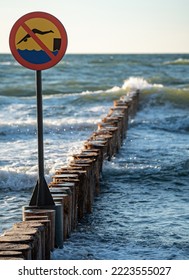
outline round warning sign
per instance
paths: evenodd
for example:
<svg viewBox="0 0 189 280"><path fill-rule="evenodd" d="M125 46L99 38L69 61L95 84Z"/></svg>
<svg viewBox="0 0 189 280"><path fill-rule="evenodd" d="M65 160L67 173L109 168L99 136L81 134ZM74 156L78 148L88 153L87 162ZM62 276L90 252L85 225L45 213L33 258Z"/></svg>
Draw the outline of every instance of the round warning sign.
<svg viewBox="0 0 189 280"><path fill-rule="evenodd" d="M54 66L61 60L65 53L67 48L67 34L65 29L61 22L55 17L47 13L43 12L32 12L21 17L14 25L10 33L9 42L10 48L13 55L18 62L25 67L34 70L42 70L47 69Z"/></svg>

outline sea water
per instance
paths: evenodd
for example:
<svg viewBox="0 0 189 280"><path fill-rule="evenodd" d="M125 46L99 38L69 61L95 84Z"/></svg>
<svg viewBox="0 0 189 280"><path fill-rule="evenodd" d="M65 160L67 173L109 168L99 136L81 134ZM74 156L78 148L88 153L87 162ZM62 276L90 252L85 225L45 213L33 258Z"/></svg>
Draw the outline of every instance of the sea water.
<svg viewBox="0 0 189 280"><path fill-rule="evenodd" d="M189 253L189 118L188 114L189 100L189 54L123 55L108 55L66 55L60 63L51 69L42 72L44 133L44 153L45 177L48 183L58 168L69 163L71 156L82 148L85 140L96 130L97 123L107 114L114 101L127 94L131 89L140 89L140 102L137 114L129 120L129 128L122 147L117 155L108 162L104 162L100 186L100 194L95 200L93 207L93 213L85 216L71 236L64 244L64 248L55 250L51 256L55 259L189 259ZM0 233L22 219L22 206L28 205L32 192L37 180L38 166L36 123L35 72L24 68L17 63L11 55L1 54L0 61Z"/></svg>

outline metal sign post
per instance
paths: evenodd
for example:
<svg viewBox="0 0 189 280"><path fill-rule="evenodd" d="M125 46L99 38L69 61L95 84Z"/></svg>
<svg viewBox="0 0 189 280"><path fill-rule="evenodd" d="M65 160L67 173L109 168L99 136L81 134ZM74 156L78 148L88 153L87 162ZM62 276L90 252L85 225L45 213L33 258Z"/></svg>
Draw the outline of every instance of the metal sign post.
<svg viewBox="0 0 189 280"><path fill-rule="evenodd" d="M9 43L11 51L16 60L23 66L32 70L36 70L36 84L37 106L37 120L38 142L38 179L30 201L29 206L42 207L49 207L54 206L54 202L44 176L44 162L43 139L43 121L42 98L42 89L41 70L44 70L54 66L61 60L65 53L67 48L67 34L65 29L61 22L55 17L50 14L43 12L32 12L23 16L15 22L11 30L9 38Z"/></svg>
<svg viewBox="0 0 189 280"><path fill-rule="evenodd" d="M36 73L36 87L37 107L37 124L38 144L38 179L30 201L29 206L53 206L54 202L45 179L44 172L44 157L43 136L43 119L42 98L42 87L41 70L37 70Z"/></svg>

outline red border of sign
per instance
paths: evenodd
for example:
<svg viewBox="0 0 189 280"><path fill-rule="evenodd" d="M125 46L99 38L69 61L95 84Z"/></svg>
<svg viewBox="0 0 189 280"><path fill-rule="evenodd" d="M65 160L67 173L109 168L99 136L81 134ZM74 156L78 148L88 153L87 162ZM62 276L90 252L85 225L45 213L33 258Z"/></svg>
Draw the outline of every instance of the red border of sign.
<svg viewBox="0 0 189 280"><path fill-rule="evenodd" d="M66 52L68 40L67 39L67 34L65 29L63 25L57 18L52 15L45 12L32 12L23 16L16 21L11 30L9 38L9 43L10 49L15 59L23 66L30 69L35 70L44 70L52 67L58 63L62 58ZM40 64L34 64L27 61L20 56L17 50L15 43L15 37L18 30L25 22L26 21L33 18L44 18L50 21L56 26L60 33L62 41L61 47L56 56L53 57L56 58L46 63Z"/></svg>

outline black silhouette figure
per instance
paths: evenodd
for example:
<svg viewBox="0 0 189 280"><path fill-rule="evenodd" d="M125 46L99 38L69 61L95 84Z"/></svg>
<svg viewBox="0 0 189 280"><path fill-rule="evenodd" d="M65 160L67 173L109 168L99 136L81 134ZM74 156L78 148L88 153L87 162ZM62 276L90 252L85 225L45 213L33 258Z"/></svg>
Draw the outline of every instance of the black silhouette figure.
<svg viewBox="0 0 189 280"><path fill-rule="evenodd" d="M51 30L47 31L41 31L35 28L31 30L33 31L32 32L36 34L44 35L49 33L53 33L55 32ZM17 44L19 44L24 41L24 42L28 42L27 41L31 36L28 34L22 38Z"/></svg>

